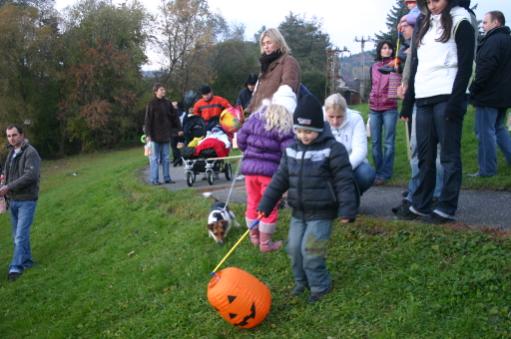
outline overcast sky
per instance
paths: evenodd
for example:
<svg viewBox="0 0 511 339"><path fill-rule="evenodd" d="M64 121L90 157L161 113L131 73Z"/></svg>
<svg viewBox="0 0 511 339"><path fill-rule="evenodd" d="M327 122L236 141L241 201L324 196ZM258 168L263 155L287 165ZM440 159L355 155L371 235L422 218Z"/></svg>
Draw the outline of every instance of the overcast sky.
<svg viewBox="0 0 511 339"><path fill-rule="evenodd" d="M360 44L353 41L357 37L374 36L375 32L387 29L385 24L388 13L397 0L338 0L239 0L208 0L211 10L221 15L231 24L244 24L246 38L252 40L255 33L264 25L268 28L278 26L290 12L297 14L304 15L306 19L317 18L322 24L323 31L329 34L332 44L343 49L344 45L354 53L360 52ZM488 11L497 9L503 12L511 23L511 0L472 0L472 4L479 3L476 13L479 19ZM160 2L159 0L140 0L150 12L155 13ZM148 51L150 62L145 68L158 68L157 55ZM73 4L76 0L56 0L56 6L59 10ZM126 1L114 0L113 3L121 3ZM367 45L365 49L371 49L373 45Z"/></svg>

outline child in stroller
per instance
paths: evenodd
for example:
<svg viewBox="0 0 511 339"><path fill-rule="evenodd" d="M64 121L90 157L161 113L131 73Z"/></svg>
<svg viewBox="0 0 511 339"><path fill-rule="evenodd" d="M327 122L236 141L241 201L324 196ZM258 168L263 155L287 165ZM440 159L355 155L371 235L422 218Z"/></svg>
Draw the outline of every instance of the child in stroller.
<svg viewBox="0 0 511 339"><path fill-rule="evenodd" d="M226 180L232 180L232 168L231 164L219 158L227 157L232 147L232 135L224 131L217 120L214 122L210 121L207 126L201 116L191 115L184 120L183 126L185 143L181 151L183 159L187 185L191 187L195 183L197 174L204 173L209 184L213 186L215 179L219 177L219 173L224 173Z"/></svg>

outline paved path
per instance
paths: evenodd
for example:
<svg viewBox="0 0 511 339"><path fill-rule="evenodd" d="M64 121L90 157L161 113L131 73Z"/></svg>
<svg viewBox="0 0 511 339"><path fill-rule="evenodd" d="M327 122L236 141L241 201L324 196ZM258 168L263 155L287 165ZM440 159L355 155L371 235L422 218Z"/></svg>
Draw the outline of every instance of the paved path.
<svg viewBox="0 0 511 339"><path fill-rule="evenodd" d="M457 215L458 221L472 228L489 228L511 230L511 192L462 190L460 197ZM361 200L360 213L364 215L381 217L390 220L394 219L391 208L399 204L403 187L380 186L373 187L366 192ZM232 182L225 180L225 175L221 174L212 186L205 180L201 180L203 175L198 175L193 188L203 192L210 190L217 199L225 201ZM183 167L171 167L171 177L177 183L161 186L171 190L179 190L188 188ZM240 203L245 203L245 192L243 180L237 180L235 186L231 200ZM147 167L143 172L144 179L148 182L149 169Z"/></svg>

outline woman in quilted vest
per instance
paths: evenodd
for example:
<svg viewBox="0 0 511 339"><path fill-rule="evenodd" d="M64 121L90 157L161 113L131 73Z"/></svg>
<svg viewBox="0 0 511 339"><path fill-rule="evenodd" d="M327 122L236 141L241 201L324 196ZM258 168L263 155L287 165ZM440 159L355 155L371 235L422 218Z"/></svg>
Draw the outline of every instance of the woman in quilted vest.
<svg viewBox="0 0 511 339"><path fill-rule="evenodd" d="M413 104L417 106L416 119L416 131L420 182L412 197L412 203L408 210L401 211L397 216L402 219L412 219L422 217L433 223L455 222L455 213L457 209L462 177L461 148L461 140L463 121L467 106L467 91L472 69L476 37L473 17L469 8L470 1L454 0L418 0L417 4L426 14L419 17L412 47L411 73L401 115L406 118L411 115ZM435 160L437 152L436 144L440 142L441 150L440 160L444 173L443 186L437 203L434 207L432 203L436 172Z"/></svg>

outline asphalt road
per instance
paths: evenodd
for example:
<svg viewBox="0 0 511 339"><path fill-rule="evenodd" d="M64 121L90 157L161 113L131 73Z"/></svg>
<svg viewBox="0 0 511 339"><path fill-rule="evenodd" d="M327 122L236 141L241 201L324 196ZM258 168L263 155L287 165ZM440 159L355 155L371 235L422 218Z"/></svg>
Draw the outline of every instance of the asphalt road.
<svg viewBox="0 0 511 339"><path fill-rule="evenodd" d="M511 230L511 192L462 190L460 194L459 207L456 215L458 223L464 224L471 228L486 228L506 230ZM390 220L395 219L390 209L399 204L402 198L403 187L380 186L370 188L363 196L361 200L360 214L365 215L379 217ZM220 173L213 185L209 185L207 180L202 180L203 175L199 174L192 188L203 192L210 191L218 199L223 201L227 199L228 192L232 181L227 181L223 173ZM184 167L171 167L171 177L177 183L158 186L171 190L179 190L189 188L186 183ZM235 187L230 201L245 203L245 192L243 180L236 180ZM144 180L148 183L149 167L143 171Z"/></svg>

